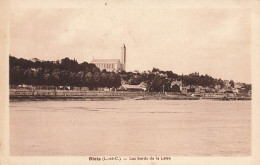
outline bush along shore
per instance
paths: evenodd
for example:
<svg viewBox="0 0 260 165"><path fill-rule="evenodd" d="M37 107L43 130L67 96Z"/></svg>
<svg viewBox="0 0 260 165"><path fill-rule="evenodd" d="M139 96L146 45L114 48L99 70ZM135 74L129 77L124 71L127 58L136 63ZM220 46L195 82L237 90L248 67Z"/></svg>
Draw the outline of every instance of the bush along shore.
<svg viewBox="0 0 260 165"><path fill-rule="evenodd" d="M174 92L167 92L163 93L157 92L144 92L112 91L84 91L62 90L43 90L15 89L10 89L10 101L18 101L29 100L33 101L42 100L90 100L99 101L114 100L126 100L130 99L139 100L197 100L201 99L222 100L251 100L251 97L241 96L230 96L227 94L214 94L202 95L185 94Z"/></svg>

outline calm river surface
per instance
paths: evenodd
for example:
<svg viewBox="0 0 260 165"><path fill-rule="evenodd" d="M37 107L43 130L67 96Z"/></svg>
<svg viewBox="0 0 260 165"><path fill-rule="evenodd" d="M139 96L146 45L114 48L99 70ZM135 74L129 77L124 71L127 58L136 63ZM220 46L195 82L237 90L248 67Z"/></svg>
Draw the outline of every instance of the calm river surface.
<svg viewBox="0 0 260 165"><path fill-rule="evenodd" d="M82 156L96 156L100 155L113 156L125 156L129 155L134 156L205 156L209 155L224 156L247 156L251 154L251 101L223 101L201 100L125 100L121 101L46 101L10 102L10 155L43 156L59 155Z"/></svg>

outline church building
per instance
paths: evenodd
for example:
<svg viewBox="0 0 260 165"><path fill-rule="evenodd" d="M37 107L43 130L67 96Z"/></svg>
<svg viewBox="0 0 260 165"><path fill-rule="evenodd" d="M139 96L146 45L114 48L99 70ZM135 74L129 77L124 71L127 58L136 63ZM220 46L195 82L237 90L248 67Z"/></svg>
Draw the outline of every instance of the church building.
<svg viewBox="0 0 260 165"><path fill-rule="evenodd" d="M105 69L107 70L105 71L118 71L125 70L126 60L126 48L124 44L123 45L121 48L121 59L94 59L90 62L96 65L101 71Z"/></svg>

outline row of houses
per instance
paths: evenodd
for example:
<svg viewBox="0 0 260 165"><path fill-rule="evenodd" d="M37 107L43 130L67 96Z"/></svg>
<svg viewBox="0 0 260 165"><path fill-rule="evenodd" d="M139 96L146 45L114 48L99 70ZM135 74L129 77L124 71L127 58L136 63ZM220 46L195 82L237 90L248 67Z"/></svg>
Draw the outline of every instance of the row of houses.
<svg viewBox="0 0 260 165"><path fill-rule="evenodd" d="M243 84L237 84L233 87L226 85L222 89L220 85L216 85L215 87L205 87L201 86L189 85L187 86L183 85L182 81L178 80L174 80L171 84L171 91L174 92L179 92L184 94L193 93L197 94L208 93L231 93L238 94L242 93L251 95L251 90L247 92L244 88ZM54 89L59 90L76 90L87 91L90 89L87 87L83 87L63 86L54 87L56 86L36 86L21 84L23 85L10 85L10 88L15 89L31 89L42 90L40 89L46 90L50 90ZM146 83L142 82L141 84L137 85L131 85L124 82L122 82L122 84L118 89L100 88L95 89L95 90L102 91L121 90L119 91L148 91L148 88Z"/></svg>
<svg viewBox="0 0 260 165"><path fill-rule="evenodd" d="M236 94L243 93L251 94L251 90L247 91L246 91L243 83L238 83L234 85L234 87L229 86L231 85L225 85L222 89L220 85L215 85L215 87L207 87L192 85L184 86L182 83L182 81L178 81L176 80L171 83L172 88L177 89L178 89L179 86L179 91L182 93L232 93Z"/></svg>

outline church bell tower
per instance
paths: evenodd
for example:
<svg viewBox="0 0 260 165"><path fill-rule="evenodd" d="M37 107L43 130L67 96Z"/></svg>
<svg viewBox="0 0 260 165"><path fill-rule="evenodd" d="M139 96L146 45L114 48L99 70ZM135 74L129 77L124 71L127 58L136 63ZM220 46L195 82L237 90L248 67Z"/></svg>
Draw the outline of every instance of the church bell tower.
<svg viewBox="0 0 260 165"><path fill-rule="evenodd" d="M122 70L125 70L126 66L125 68L126 62L126 47L124 43L123 46L121 48L121 60Z"/></svg>

